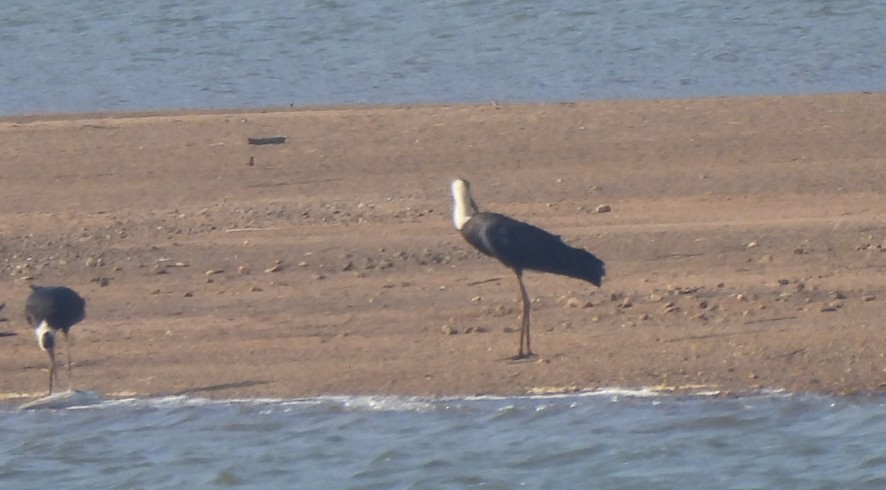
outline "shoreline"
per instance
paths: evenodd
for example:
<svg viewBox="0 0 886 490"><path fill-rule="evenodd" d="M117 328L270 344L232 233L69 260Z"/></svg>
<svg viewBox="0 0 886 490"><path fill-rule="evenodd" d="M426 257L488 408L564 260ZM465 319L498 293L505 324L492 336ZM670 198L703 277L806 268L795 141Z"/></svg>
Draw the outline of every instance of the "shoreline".
<svg viewBox="0 0 886 490"><path fill-rule="evenodd" d="M510 106L540 106L613 103L658 103L697 101L771 99L879 95L883 93L861 90L838 92L815 92L745 95L716 95L682 98L612 98L565 100L561 101L468 101L455 103L435 102L411 103L407 102L395 103L335 104L275 105L253 107L183 108L127 109L90 110L77 112L43 112L8 114L0 114L0 123L26 123L31 122L100 119L141 118L187 116L204 116L266 114L309 112L422 109L436 109L467 107L480 107L488 105L495 107Z"/></svg>
<svg viewBox="0 0 886 490"><path fill-rule="evenodd" d="M886 392L886 332L880 319L886 295L886 203L882 198L886 94L845 94L545 103L381 106L313 109L159 112L149 115L64 115L59 118L0 116L0 219L4 229L0 335L0 393L38 393L46 386L46 358L20 314L29 284L66 284L88 300L87 320L73 328L74 386L149 398L176 394L217 399L312 397L333 394L419 396L521 395L545 387L592 390L607 386L707 387L725 394L781 389L794 393L879 395ZM533 303L533 342L538 358L518 364L504 360L516 350L520 308L514 275L495 260L478 255L451 227L448 182L457 175L471 180L479 206L538 225L604 258L609 274L599 291L577 280L531 272L524 277ZM249 136L286 135L283 145L248 145Z"/></svg>
<svg viewBox="0 0 886 490"><path fill-rule="evenodd" d="M384 410L401 408L408 411L416 404L434 404L454 402L484 402L534 400L555 400L602 397L636 399L672 399L677 400L720 399L730 400L763 398L812 397L871 400L877 401L884 397L884 393L844 395L825 394L804 392L796 393L783 390L761 390L750 392L728 393L700 391L675 391L646 388L631 389L614 387L607 387L594 390L537 393L533 392L519 395L462 395L436 397L408 395L340 394L329 394L307 397L280 398L270 397L246 398L215 398L186 395L168 395L149 397L127 396L105 396L86 390L81 398L55 399L41 395L17 394L5 394L0 400L0 410L23 410L101 408L124 405L135 406L201 406L217 404L244 405L316 404L323 403L351 404L355 403L368 406L385 405ZM61 392L55 395L65 395Z"/></svg>

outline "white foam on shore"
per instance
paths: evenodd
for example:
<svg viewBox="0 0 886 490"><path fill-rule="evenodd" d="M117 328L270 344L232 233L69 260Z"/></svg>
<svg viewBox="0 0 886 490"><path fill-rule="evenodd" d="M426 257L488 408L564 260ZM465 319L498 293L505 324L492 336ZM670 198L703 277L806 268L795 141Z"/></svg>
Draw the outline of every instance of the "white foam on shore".
<svg viewBox="0 0 886 490"><path fill-rule="evenodd" d="M101 405L103 401L102 397L93 391L83 390L67 390L67 391L55 393L26 403L18 407L22 410L53 409L69 409L87 407Z"/></svg>
<svg viewBox="0 0 886 490"><path fill-rule="evenodd" d="M329 405L343 410L390 411L422 412L435 410L457 402L492 402L529 400L536 401L574 399L593 397L605 397L614 402L624 399L642 399L665 398L674 396L673 391L650 387L637 389L609 387L593 390L569 390L510 396L486 395L436 397L365 395L333 395L305 398L286 399L280 398L213 399L180 395L148 398L130 397L105 399L91 391L77 390L59 393L23 404L20 409L95 409L121 407L152 409L164 409L232 405L255 406L279 406L284 407ZM680 396L712 397L720 394L719 390L706 390ZM779 389L759 395L770 396L785 393Z"/></svg>

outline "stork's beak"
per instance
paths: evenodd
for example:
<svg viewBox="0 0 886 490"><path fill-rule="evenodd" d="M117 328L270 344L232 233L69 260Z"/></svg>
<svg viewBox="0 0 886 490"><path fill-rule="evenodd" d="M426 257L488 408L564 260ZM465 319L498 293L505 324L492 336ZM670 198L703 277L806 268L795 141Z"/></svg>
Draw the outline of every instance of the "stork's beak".
<svg viewBox="0 0 886 490"><path fill-rule="evenodd" d="M41 321L36 330L36 334L39 346L43 350L47 353L50 359L49 378L49 394L52 394L53 388L53 382L56 375L56 365L54 349L55 349L55 335L45 319Z"/></svg>

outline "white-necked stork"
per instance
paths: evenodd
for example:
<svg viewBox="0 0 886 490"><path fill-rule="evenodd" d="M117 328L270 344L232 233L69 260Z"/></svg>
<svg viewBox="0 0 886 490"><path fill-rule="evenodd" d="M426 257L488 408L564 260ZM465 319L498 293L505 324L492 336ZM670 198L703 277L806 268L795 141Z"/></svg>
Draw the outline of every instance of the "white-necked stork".
<svg viewBox="0 0 886 490"><path fill-rule="evenodd" d="M530 301L522 278L524 270L533 270L568 276L589 282L599 287L605 274L604 262L588 251L565 244L559 237L532 225L493 212L480 212L471 195L469 182L457 178L451 184L453 203L453 224L467 242L484 254L496 258L515 272L523 302L523 310L519 349L515 359L525 358L533 355L530 344Z"/></svg>
<svg viewBox="0 0 886 490"><path fill-rule="evenodd" d="M49 395L53 390L53 380L58 380L57 376L55 356L56 338L57 331L61 331L64 335L66 342L69 388L71 384L72 363L68 336L70 328L85 318L85 300L73 290L65 286L47 287L32 285L32 291L26 301L25 312L28 323L34 328L40 348L48 354L50 359L49 382Z"/></svg>

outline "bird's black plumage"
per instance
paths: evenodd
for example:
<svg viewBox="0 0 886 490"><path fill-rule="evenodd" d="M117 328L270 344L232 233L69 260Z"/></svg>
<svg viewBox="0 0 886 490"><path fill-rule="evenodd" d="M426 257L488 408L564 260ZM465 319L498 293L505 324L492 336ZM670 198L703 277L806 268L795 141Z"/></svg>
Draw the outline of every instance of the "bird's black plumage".
<svg viewBox="0 0 886 490"><path fill-rule="evenodd" d="M26 301L25 310L25 315L28 322L36 330L38 345L50 356L50 369L49 390L52 394L53 380L56 376L55 363L56 332L62 331L67 341L70 328L85 318L85 300L73 290L65 286L47 287L31 285L32 291ZM70 382L71 366L70 343L67 347L68 361L68 374Z"/></svg>
<svg viewBox="0 0 886 490"><path fill-rule="evenodd" d="M484 254L498 259L505 265L513 269L533 270L567 276L587 281L599 287L605 274L604 262L588 251L567 245L560 237L527 223L521 222L500 214L488 212L481 212L472 215L462 228L461 233L468 242Z"/></svg>
<svg viewBox="0 0 886 490"><path fill-rule="evenodd" d="M452 191L454 203L453 222L467 242L486 255L496 258L515 272L523 301L523 315L519 350L516 357L521 358L532 355L530 340L530 302L522 278L524 270L532 270L568 276L589 282L599 287L605 274L605 263L593 254L583 249L569 246L560 237L535 226L493 212L479 212L470 193L470 184L466 181L459 179L452 182Z"/></svg>
<svg viewBox="0 0 886 490"><path fill-rule="evenodd" d="M47 287L32 285L32 292L27 299L25 309L26 316L30 325L35 328L45 319L52 330L60 330L67 333L73 325L77 324L85 318L85 300L73 290L65 286Z"/></svg>

